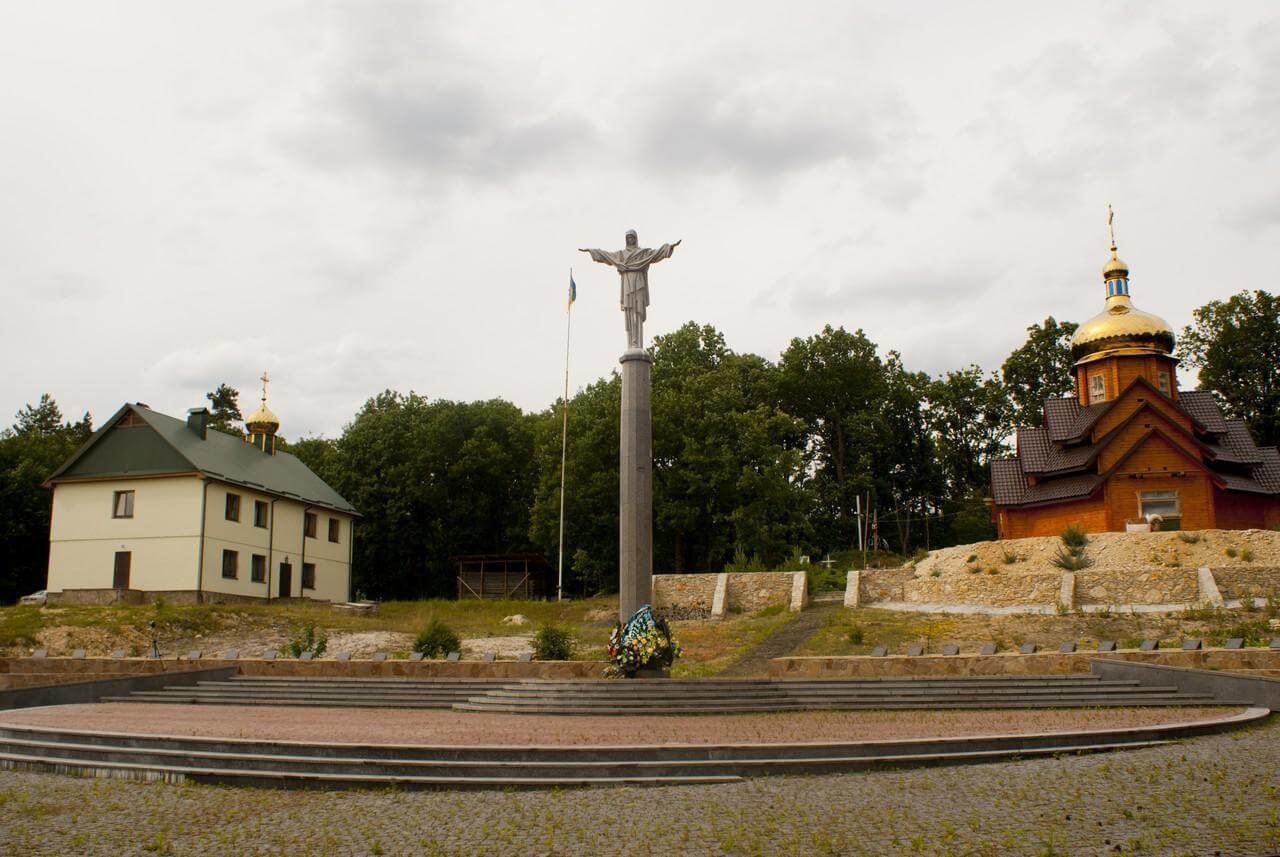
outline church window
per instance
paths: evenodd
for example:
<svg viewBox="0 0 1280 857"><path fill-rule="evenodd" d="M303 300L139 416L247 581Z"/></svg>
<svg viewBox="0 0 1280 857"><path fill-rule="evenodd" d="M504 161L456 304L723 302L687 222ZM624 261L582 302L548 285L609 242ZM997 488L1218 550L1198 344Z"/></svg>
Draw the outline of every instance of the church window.
<svg viewBox="0 0 1280 857"><path fill-rule="evenodd" d="M1101 374L1090 375L1088 380L1089 384L1089 399L1090 403L1094 403L1104 401L1106 397L1105 380Z"/></svg>
<svg viewBox="0 0 1280 857"><path fill-rule="evenodd" d="M1159 391L1169 396L1171 392L1169 372L1158 372L1157 378Z"/></svg>
<svg viewBox="0 0 1280 857"><path fill-rule="evenodd" d="M134 513L134 491L129 490L127 491L118 491L114 492L113 503L113 518L132 518Z"/></svg>
<svg viewBox="0 0 1280 857"><path fill-rule="evenodd" d="M1139 493L1140 516L1144 519L1149 520L1153 517L1158 516L1162 519L1177 518L1180 513L1178 495L1177 491L1148 491Z"/></svg>

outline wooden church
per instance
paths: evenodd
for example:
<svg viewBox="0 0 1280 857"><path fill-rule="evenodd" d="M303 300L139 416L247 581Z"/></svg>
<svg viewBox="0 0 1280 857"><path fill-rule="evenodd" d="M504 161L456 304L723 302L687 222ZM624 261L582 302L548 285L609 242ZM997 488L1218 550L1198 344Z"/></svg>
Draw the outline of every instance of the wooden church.
<svg viewBox="0 0 1280 857"><path fill-rule="evenodd" d="M1015 456L992 461L992 513L1001 539L1059 534L1069 524L1089 532L1118 531L1150 524L1151 529L1268 528L1280 526L1280 458L1275 447L1258 447L1243 421L1225 419L1210 392L1178 390L1173 330L1163 319L1134 307L1129 294L1129 268L1118 258L1113 235L1110 259L1102 271L1107 300L1103 311L1079 327L1071 341L1076 394L1045 402L1043 425L1017 429Z"/></svg>

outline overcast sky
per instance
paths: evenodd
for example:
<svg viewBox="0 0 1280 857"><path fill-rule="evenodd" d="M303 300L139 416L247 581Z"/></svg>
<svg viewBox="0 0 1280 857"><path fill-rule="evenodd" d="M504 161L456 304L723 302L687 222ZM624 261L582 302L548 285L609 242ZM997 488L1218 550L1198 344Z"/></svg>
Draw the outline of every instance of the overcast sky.
<svg viewBox="0 0 1280 857"><path fill-rule="evenodd" d="M652 267L648 337L693 320L718 326L732 348L776 359L790 340L830 324L860 329L915 368L935 373L973 363L994 369L1045 315L1080 321L1102 309L1107 202L1114 204L1121 255L1131 266L1134 303L1183 328L1195 306L1248 287L1275 290L1280 219L1280 10L1274 4L1068 3L325 3L62 3L0 2L0 421L48 391L71 417L90 410L98 421L129 400L179 416L223 380L241 389L245 413L256 405L257 375L271 369L273 406L288 437L338 433L365 399L385 388L455 399L506 398L529 410L547 407L562 389L567 271L573 265L580 292L573 313L573 386L610 373L625 344L616 273L574 251L579 247L618 248L630 227L647 247L684 239L673 258Z"/></svg>

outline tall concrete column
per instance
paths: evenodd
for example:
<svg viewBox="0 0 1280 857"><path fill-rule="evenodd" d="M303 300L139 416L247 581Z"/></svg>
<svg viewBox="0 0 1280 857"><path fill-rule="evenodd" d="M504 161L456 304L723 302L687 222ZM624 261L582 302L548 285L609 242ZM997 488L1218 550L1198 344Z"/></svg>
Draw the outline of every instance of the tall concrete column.
<svg viewBox="0 0 1280 857"><path fill-rule="evenodd" d="M651 602L653 541L652 528L652 471L651 368L653 360L643 349L633 348L622 354L620 460L619 616L623 622L641 606Z"/></svg>

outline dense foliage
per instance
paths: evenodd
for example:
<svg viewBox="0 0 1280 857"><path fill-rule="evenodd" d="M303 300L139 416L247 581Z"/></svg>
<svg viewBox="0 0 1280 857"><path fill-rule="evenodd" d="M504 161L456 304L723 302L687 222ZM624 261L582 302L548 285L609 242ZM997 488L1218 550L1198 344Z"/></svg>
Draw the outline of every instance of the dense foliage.
<svg viewBox="0 0 1280 857"><path fill-rule="evenodd" d="M413 647L414 651L420 653L429 659L437 659L445 657L450 652L461 651L461 642L457 633L439 619L432 619L424 629L417 635Z"/></svg>
<svg viewBox="0 0 1280 857"><path fill-rule="evenodd" d="M653 396L655 569L717 572L731 563L754 568L772 567L803 554L843 556L875 536L875 547L908 556L917 550L993 537L986 497L989 459L1007 453L1014 425L1040 423L1045 398L1071 393L1069 340L1077 325L1049 318L1027 328L1027 340L992 374L974 365L932 377L909 369L894 351L884 353L862 332L828 326L810 337L793 339L776 363L733 351L715 327L691 323L654 341ZM355 588L364 595L386 599L451 595L454 588L453 556L484 553L538 552L555 561L559 538L561 402L532 414L502 400L453 402L387 390L369 399L337 438L307 438L285 445L362 511L355 539ZM565 592L574 596L616 588L619 378L616 372L580 389L568 404L570 435L566 464ZM1260 290L1205 304L1182 335L1179 355L1231 415L1246 419L1264 445L1280 441L1280 300ZM0 601L40 588L47 563L49 497L41 483L90 435L90 422L66 423L51 398L21 410L13 427L0 435ZM224 383L209 395L216 421L234 425L239 393Z"/></svg>
<svg viewBox="0 0 1280 857"><path fill-rule="evenodd" d="M1271 446L1280 444L1280 298L1263 291L1244 291L1224 301L1212 301L1193 312L1194 324L1184 329L1180 339L1178 354L1184 364L1199 370L1199 388L1214 392L1228 416L1246 420L1260 445Z"/></svg>

